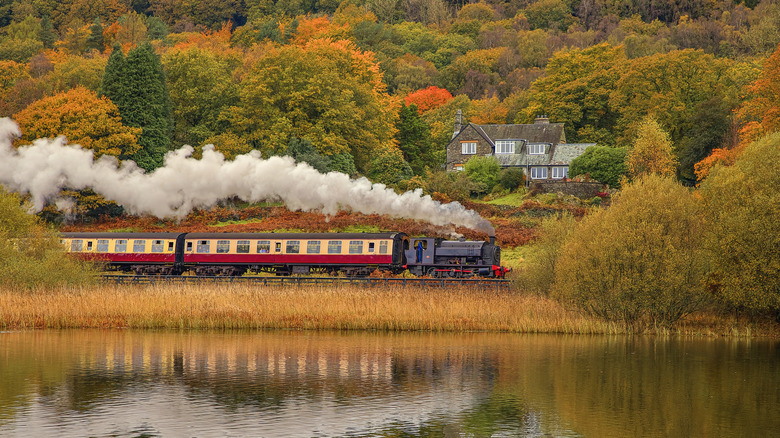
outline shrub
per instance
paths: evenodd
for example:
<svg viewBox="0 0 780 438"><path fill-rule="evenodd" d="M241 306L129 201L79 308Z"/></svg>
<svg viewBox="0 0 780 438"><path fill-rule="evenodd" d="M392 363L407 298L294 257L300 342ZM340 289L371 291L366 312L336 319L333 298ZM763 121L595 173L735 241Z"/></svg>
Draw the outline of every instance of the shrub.
<svg viewBox="0 0 780 438"><path fill-rule="evenodd" d="M524 185L525 181L525 177L524 173L521 169L517 168L507 168L501 170L498 176L498 182L502 187L511 191L516 189Z"/></svg>
<svg viewBox="0 0 780 438"><path fill-rule="evenodd" d="M591 146L580 156L572 160L569 170L569 176L574 177L580 175L588 175L592 178L613 188L619 188L621 179L627 174L626 157L627 153L625 149L620 148Z"/></svg>
<svg viewBox="0 0 780 438"><path fill-rule="evenodd" d="M469 179L481 186L478 191L483 194L490 192L497 183L500 170L500 165L497 159L493 156L479 156L471 158L467 161L464 168L465 172Z"/></svg>
<svg viewBox="0 0 780 438"><path fill-rule="evenodd" d="M564 245L571 236L576 225L575 218L571 214L565 213L560 217L546 217L539 226L539 236L532 248L532 255L527 262L520 280L521 285L524 289L544 295L548 295L555 279L555 267Z"/></svg>
<svg viewBox="0 0 780 438"><path fill-rule="evenodd" d="M555 267L555 281L552 292L553 296L588 313L635 328L648 323L667 327L704 303L703 281L706 269L702 245L703 221L699 205L688 190L669 178L656 175L649 175L623 189L610 208L598 211L584 218L564 247Z"/></svg>

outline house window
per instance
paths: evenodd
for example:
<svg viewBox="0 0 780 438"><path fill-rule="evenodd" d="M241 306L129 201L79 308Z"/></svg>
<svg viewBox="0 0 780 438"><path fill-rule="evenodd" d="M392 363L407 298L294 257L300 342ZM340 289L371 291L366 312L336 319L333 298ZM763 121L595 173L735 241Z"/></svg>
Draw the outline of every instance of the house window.
<svg viewBox="0 0 780 438"><path fill-rule="evenodd" d="M513 154L514 152L515 142L510 140L499 140L495 142L495 154Z"/></svg>
<svg viewBox="0 0 780 438"><path fill-rule="evenodd" d="M475 142L463 142L462 144L461 142L462 149L462 153L463 155L472 154L476 154L476 149L477 143Z"/></svg>
<svg viewBox="0 0 780 438"><path fill-rule="evenodd" d="M563 166L565 167L553 167L552 170L552 179L562 179L567 178L568 174L568 167Z"/></svg>
<svg viewBox="0 0 780 438"><path fill-rule="evenodd" d="M328 244L328 253L331 254L340 254L342 249L342 242L340 241L329 241Z"/></svg>
<svg viewBox="0 0 780 438"><path fill-rule="evenodd" d="M218 240L217 243L217 250L216 248L217 253L226 254L224 253L229 253L230 247L230 241L228 240Z"/></svg>
<svg viewBox="0 0 780 438"><path fill-rule="evenodd" d="M546 179L547 177L547 168L545 167L532 167L531 170L531 179Z"/></svg>
<svg viewBox="0 0 780 438"><path fill-rule="evenodd" d="M236 252L242 254L246 254L250 252L250 241L246 240L240 240L238 241L237 242L237 248Z"/></svg>
<svg viewBox="0 0 780 438"><path fill-rule="evenodd" d="M545 154L545 144L532 144L528 146L528 154L531 155L541 155Z"/></svg>
<svg viewBox="0 0 780 438"><path fill-rule="evenodd" d="M464 169L464 165L462 164L455 164L454 166L454 170L457 171L463 171Z"/></svg>
<svg viewBox="0 0 780 438"><path fill-rule="evenodd" d="M307 246L307 253L310 254L319 254L320 252L321 245L320 241L308 241Z"/></svg>

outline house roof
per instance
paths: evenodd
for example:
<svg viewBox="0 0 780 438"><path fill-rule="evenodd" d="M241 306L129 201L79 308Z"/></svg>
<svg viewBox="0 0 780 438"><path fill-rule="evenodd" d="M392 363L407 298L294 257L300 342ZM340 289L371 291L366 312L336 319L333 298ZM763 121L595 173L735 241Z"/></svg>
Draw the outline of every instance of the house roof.
<svg viewBox="0 0 780 438"><path fill-rule="evenodd" d="M569 165L573 159L577 157L583 153L587 147L597 145L594 143L560 143L550 145L546 143L527 143L514 153L510 154L495 154L501 166L508 167L520 166L555 165ZM527 154L528 146L535 144L546 144L545 154Z"/></svg>
<svg viewBox="0 0 780 438"><path fill-rule="evenodd" d="M467 131L469 127L473 129L489 143L493 147L495 141L504 139L521 140L533 143L545 143L556 144L561 141L565 141L564 124L560 123L510 124L505 125L497 124L480 125L471 123L467 123L450 142L456 141L460 135Z"/></svg>

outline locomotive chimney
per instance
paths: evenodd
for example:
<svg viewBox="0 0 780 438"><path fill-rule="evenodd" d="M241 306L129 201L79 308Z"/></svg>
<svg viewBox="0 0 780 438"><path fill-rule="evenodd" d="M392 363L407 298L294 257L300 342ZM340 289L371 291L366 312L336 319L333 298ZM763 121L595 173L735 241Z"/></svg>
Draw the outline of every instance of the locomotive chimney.
<svg viewBox="0 0 780 438"><path fill-rule="evenodd" d="M495 244L495 238L496 240L495 236L489 236L489 243L491 244Z"/></svg>

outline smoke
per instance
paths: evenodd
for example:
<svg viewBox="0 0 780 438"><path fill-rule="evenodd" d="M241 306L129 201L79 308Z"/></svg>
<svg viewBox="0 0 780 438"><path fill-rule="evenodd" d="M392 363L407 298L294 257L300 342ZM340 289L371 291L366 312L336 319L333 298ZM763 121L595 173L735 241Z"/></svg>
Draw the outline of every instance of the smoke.
<svg viewBox="0 0 780 438"><path fill-rule="evenodd" d="M336 172L323 174L304 163L295 163L291 157L261 158L257 150L229 162L211 146L204 147L202 160L191 158L193 147L185 146L166 155L164 166L147 174L132 161L119 162L114 157L103 156L94 161L92 152L77 145L68 145L65 138L39 139L17 149L12 146L13 139L21 135L19 128L10 118L1 118L0 123L0 184L9 190L30 195L34 211L40 211L48 201L57 200L61 188L80 189L89 188L124 207L130 214L149 214L161 218L182 218L194 208L210 208L220 200L235 196L249 202L280 199L291 210L318 211L331 216L343 209L368 214L380 214L426 221L436 225L452 225L465 227L492 235L494 230L488 221L456 202L443 204L422 193L419 189L399 195L382 184L373 184L365 178L351 180L348 175Z"/></svg>

